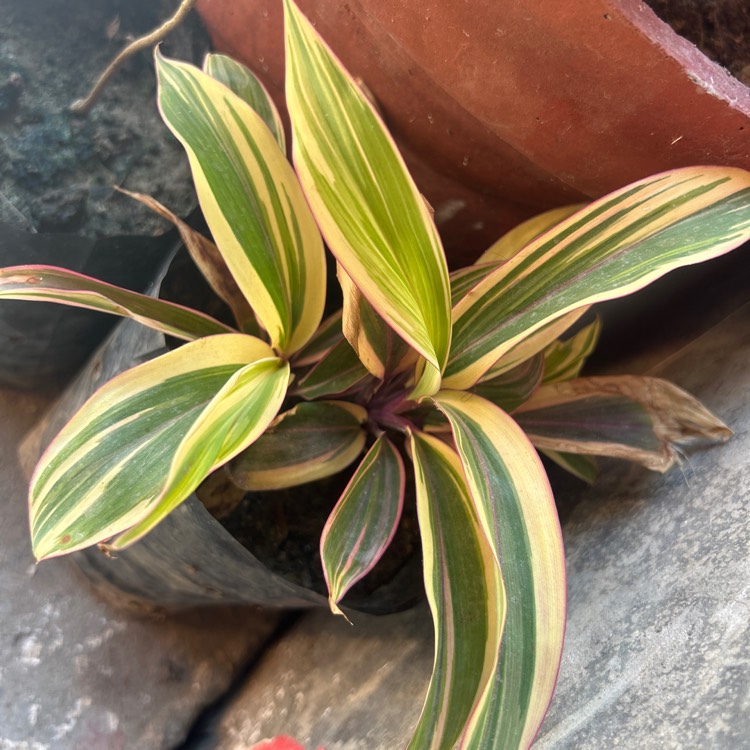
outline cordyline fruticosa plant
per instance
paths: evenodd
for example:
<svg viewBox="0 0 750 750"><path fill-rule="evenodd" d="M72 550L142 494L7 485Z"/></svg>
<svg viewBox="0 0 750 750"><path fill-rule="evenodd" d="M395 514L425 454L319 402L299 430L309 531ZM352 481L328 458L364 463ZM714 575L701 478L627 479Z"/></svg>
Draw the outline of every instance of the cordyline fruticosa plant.
<svg viewBox="0 0 750 750"><path fill-rule="evenodd" d="M476 264L450 275L431 215L374 107L294 5L286 0L286 96L292 123L294 172L286 156L283 130L272 102L250 72L222 56L209 56L204 70L156 55L161 113L189 154L198 196L216 245L173 218L210 283L235 313L237 329L168 302L151 299L52 267L6 268L0 275L0 297L58 301L129 316L188 342L109 381L81 408L44 454L31 481L30 508L33 547L39 560L99 543L111 550L123 549L144 535L224 464L238 485L253 490L289 487L336 473L361 460L323 529L321 555L333 611L346 591L376 564L394 534L403 506L407 459L413 462L426 591L435 626L434 672L411 748L513 748L530 746L550 702L560 660L565 618L565 570L559 523L548 481L534 446L578 475L591 478L595 454L630 458L662 472L674 462L677 444L694 438L725 439L730 431L690 396L658 378L577 376L598 334L596 321L565 340L558 339L593 303L634 292L672 269L723 254L750 237L750 173L714 167L680 169L639 181L584 207L560 208L527 222L494 245ZM344 309L323 319L326 281L323 239L337 261Z"/></svg>

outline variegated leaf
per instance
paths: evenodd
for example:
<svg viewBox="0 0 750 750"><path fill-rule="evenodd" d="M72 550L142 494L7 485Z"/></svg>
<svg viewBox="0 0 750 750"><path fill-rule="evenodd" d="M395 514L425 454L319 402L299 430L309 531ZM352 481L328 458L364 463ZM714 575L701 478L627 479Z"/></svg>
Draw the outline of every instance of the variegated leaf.
<svg viewBox="0 0 750 750"><path fill-rule="evenodd" d="M241 334L227 334L202 338L129 370L109 381L90 398L58 435L43 455L32 477L30 493L30 517L33 549L38 559L66 553L101 542L129 528L147 516L164 486L174 458L183 440L206 407L234 375L249 363L273 358L273 351L263 341Z"/></svg>
<svg viewBox="0 0 750 750"><path fill-rule="evenodd" d="M168 475L159 495L148 504L148 514L110 543L108 547L115 550L123 549L143 537L188 497L211 472L226 463L251 444L262 434L278 412L286 394L290 373L289 364L275 356L249 364L236 372L200 413L180 443L171 462Z"/></svg>
<svg viewBox="0 0 750 750"><path fill-rule="evenodd" d="M508 601L505 629L494 672L488 686L474 710L462 744L465 748L528 748L533 741L551 700L562 652L566 610L565 597L565 561L559 522L551 490L539 457L518 425L503 411L478 396L454 391L441 391L434 400L449 419L472 499L483 530L491 542L502 571Z"/></svg>
<svg viewBox="0 0 750 750"><path fill-rule="evenodd" d="M247 67L227 56L222 54L210 53L205 58L203 69L210 76L228 87L238 96L251 106L271 131L281 150L286 153L286 142L282 120L276 107L268 92L261 82Z"/></svg>
<svg viewBox="0 0 750 750"><path fill-rule="evenodd" d="M293 128L293 154L299 177L328 246L370 304L403 339L420 352L438 373L444 368L450 342L450 302L448 272L440 240L428 211L386 128L369 101L293 3L285 1L286 34L286 95ZM431 387L438 378L430 377Z"/></svg>
<svg viewBox="0 0 750 750"><path fill-rule="evenodd" d="M304 367L312 365L318 362L344 339L342 328L342 310L340 309L323 320L309 341L293 358L294 367Z"/></svg>
<svg viewBox="0 0 750 750"><path fill-rule="evenodd" d="M243 332L258 336L259 330L252 308L234 280L225 262L214 243L199 232L195 230L179 217L151 196L126 190L122 188L116 187L118 191L141 203L174 225L191 257L212 289L231 309L238 324Z"/></svg>
<svg viewBox="0 0 750 750"><path fill-rule="evenodd" d="M650 469L663 472L670 468L679 456L674 446L700 441L727 441L732 431L693 397L667 381L652 377L620 376L583 378L543 385L515 414L519 423L537 448L563 452L616 457L638 462Z"/></svg>
<svg viewBox="0 0 750 750"><path fill-rule="evenodd" d="M342 395L355 388L366 385L369 381L376 382L365 368L348 342L343 338L339 343L322 358L293 388L293 393L305 399L310 400Z"/></svg>
<svg viewBox="0 0 750 750"><path fill-rule="evenodd" d="M415 431L411 438L411 447L415 468L418 513L424 560L425 588L435 627L435 656L432 676L422 713L409 746L410 750L426 748L452 749L494 679L506 612L506 596L497 560L486 535L485 526L471 500L459 459L455 452L436 437Z"/></svg>
<svg viewBox="0 0 750 750"><path fill-rule="evenodd" d="M538 353L515 367L491 379L485 379L472 388L472 392L490 401L507 412L511 412L529 399L532 394L541 382L544 371L544 358L542 354Z"/></svg>
<svg viewBox="0 0 750 750"><path fill-rule="evenodd" d="M453 307L462 299L467 295L469 291L492 272L499 268L502 262L488 262L490 263L475 264L458 269L450 273L451 305Z"/></svg>
<svg viewBox="0 0 750 750"><path fill-rule="evenodd" d="M416 363L417 354L383 319L363 296L358 288L344 270L339 265L338 276L343 294L343 307L342 328L345 336L363 364L371 374L381 380L405 370Z"/></svg>
<svg viewBox="0 0 750 750"><path fill-rule="evenodd" d="M593 484L597 479L599 472L599 468L596 458L591 456L550 450L539 449L539 452L545 456L564 470L576 477L589 484Z"/></svg>
<svg viewBox="0 0 750 750"><path fill-rule="evenodd" d="M566 340L558 340L549 345L544 352L544 373L543 382L548 383L568 380L578 377L586 360L595 348L599 338L601 327L601 321L597 316L594 321Z"/></svg>
<svg viewBox="0 0 750 750"><path fill-rule="evenodd" d="M572 311L544 325L514 346L495 362L480 379L480 382L494 379L515 368L546 349L571 327L588 311L589 307L584 307Z"/></svg>
<svg viewBox="0 0 750 750"><path fill-rule="evenodd" d="M585 204L576 204L555 208L535 216L521 223L505 234L478 258L477 264L504 262L510 260L529 243L585 206Z"/></svg>
<svg viewBox="0 0 750 750"><path fill-rule="evenodd" d="M381 435L372 446L352 477L327 521L322 534L320 545L321 560L329 592L329 605L334 614L343 614L337 605L349 589L371 571L380 559L393 538L400 520L403 506L405 483L404 465L398 451L385 435Z"/></svg>
<svg viewBox="0 0 750 750"><path fill-rule="evenodd" d="M264 434L229 464L230 476L235 483L246 490L275 490L303 484L336 474L354 461L364 448L366 435L361 425L367 419L367 412L361 407L346 402L320 401L299 404L280 415Z"/></svg>
<svg viewBox="0 0 750 750"><path fill-rule="evenodd" d="M163 118L187 151L199 200L213 237L236 282L250 303L276 350L288 356L301 348L313 334L322 317L326 285L324 252L320 235L292 169L267 126L248 104L226 87L193 66L169 60L157 53L156 61L159 84L159 105Z"/></svg>
<svg viewBox="0 0 750 750"><path fill-rule="evenodd" d="M454 309L453 341L450 360L445 372L445 387L464 388L476 382L504 353L544 325L574 309L634 292L671 270L724 254L750 238L750 173L739 169L716 167L699 167L679 169L642 180L596 201L537 238L476 286Z"/></svg>
<svg viewBox="0 0 750 750"><path fill-rule="evenodd" d="M231 328L209 316L182 306L134 292L76 273L60 268L48 266L17 266L0 269L0 299L10 299L51 302L94 310L133 319L146 326L187 341L204 336L232 332Z"/></svg>

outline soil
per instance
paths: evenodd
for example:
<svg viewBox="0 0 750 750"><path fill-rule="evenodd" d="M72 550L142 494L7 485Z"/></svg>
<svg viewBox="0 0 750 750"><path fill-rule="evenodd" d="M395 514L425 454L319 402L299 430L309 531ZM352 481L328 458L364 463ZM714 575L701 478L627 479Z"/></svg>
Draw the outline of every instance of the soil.
<svg viewBox="0 0 750 750"><path fill-rule="evenodd" d="M164 221L130 199L114 191L114 184L153 195L181 215L190 211L196 203L186 159L181 148L161 120L156 107L153 64L150 52L140 52L115 74L99 101L86 115L72 115L68 106L83 95L116 53L131 39L151 30L175 11L175 0L0 0L0 153L0 219L42 232L62 232L97 237L119 234L154 234L168 228ZM209 44L196 13L185 24L174 32L163 45L164 54L196 62L201 60Z"/></svg>
<svg viewBox="0 0 750 750"><path fill-rule="evenodd" d="M220 520L227 530L271 570L298 584L328 596L321 564L319 548L320 538L327 519L356 466L333 477L281 491L248 493L231 514ZM409 497L406 501L401 523L390 546L376 567L352 589L349 596L354 599L366 596L391 581L410 559L419 553L419 536L414 497Z"/></svg>
<svg viewBox="0 0 750 750"><path fill-rule="evenodd" d="M732 74L747 85L750 85L750 3L746 0L645 0L660 18L670 24L675 31L693 43L709 58L725 67Z"/></svg>

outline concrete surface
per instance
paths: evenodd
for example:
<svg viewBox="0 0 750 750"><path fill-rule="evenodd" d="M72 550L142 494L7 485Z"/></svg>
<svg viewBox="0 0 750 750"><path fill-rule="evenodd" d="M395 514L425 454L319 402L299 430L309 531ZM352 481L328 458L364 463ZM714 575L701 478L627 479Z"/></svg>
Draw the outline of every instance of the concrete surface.
<svg viewBox="0 0 750 750"><path fill-rule="evenodd" d="M43 400L0 390L0 482L5 496L0 506L0 750L165 750L178 747L203 709L226 691L241 669L254 657L276 626L277 615L245 610L216 610L156 618L121 611L96 596L72 564L63 558L35 565L28 540L26 513L26 482L15 457L18 441L45 405Z"/></svg>
<svg viewBox="0 0 750 750"><path fill-rule="evenodd" d="M750 304L672 358L658 371L695 393L736 431L728 445L690 454L682 468L662 476L612 461L598 486L585 490L579 485L560 499L567 508L563 527L569 572L569 617L565 650L557 692L535 747L546 750L579 750L609 748L736 750L750 747L750 522L747 514L750 486ZM423 609L378 620L355 616L353 628L323 612L306 615L283 639L274 643L215 725L212 739L202 742L199 750L243 750L259 739L281 733L296 737L305 747L332 750L391 750L404 746L418 716L432 662L431 626L427 612Z"/></svg>

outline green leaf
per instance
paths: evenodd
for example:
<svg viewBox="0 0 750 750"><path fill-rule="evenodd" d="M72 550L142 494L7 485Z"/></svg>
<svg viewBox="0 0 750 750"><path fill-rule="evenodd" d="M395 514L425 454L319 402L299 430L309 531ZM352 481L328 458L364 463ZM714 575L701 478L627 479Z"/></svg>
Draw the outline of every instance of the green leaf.
<svg viewBox="0 0 750 750"><path fill-rule="evenodd" d="M367 419L367 411L353 404L332 401L301 403L280 415L264 434L230 463L229 470L232 480L242 488L253 491L282 489L314 481L338 473L354 461L364 448L366 434L360 425Z"/></svg>
<svg viewBox="0 0 750 750"><path fill-rule="evenodd" d="M477 264L505 262L511 259L529 243L567 218L580 209L584 208L585 204L576 204L556 208L537 215L521 223L505 234L478 258Z"/></svg>
<svg viewBox="0 0 750 750"><path fill-rule="evenodd" d="M727 441L732 431L693 397L669 382L656 378L632 376L582 378L543 385L516 413L517 420L534 444L541 449L621 458L641 463L651 470L663 472L669 469L679 457L674 445L685 445L694 442Z"/></svg>
<svg viewBox="0 0 750 750"><path fill-rule="evenodd" d="M344 301L342 323L343 333L360 360L370 373L379 379L384 380L390 375L404 371L416 363L417 354L383 319L363 296L358 288L343 269L339 267L338 276L342 289Z"/></svg>
<svg viewBox="0 0 750 750"><path fill-rule="evenodd" d="M490 262L492 263L475 264L458 269L450 273L451 305L453 308L460 300L464 298L469 291L492 272L501 266L501 262Z"/></svg>
<svg viewBox="0 0 750 750"><path fill-rule="evenodd" d="M479 382L496 378L526 362L531 358L543 352L571 327L588 311L590 307L583 307L567 313L542 326L502 355L481 377Z"/></svg>
<svg viewBox="0 0 750 750"><path fill-rule="evenodd" d="M255 316L249 303L234 280L225 262L214 243L191 227L179 217L151 196L126 190L122 188L116 187L118 191L141 203L174 225L178 231L182 240L192 259L214 292L221 299L229 306L241 330L255 336L260 333Z"/></svg>
<svg viewBox="0 0 750 750"><path fill-rule="evenodd" d="M505 619L506 599L500 570L475 507L470 498L459 459L455 452L435 437L417 432L411 436L411 447L416 473L417 503L424 562L425 588L435 627L435 656L432 676L422 713L409 746L410 750L429 748L450 750L461 735L494 675ZM513 747L507 744L493 747Z"/></svg>
<svg viewBox="0 0 750 750"><path fill-rule="evenodd" d="M309 341L293 358L294 367L305 367L317 363L337 345L344 339L342 328L342 312L340 309L323 320Z"/></svg>
<svg viewBox="0 0 750 750"><path fill-rule="evenodd" d="M124 289L89 277L60 268L48 266L17 266L0 269L0 299L8 299L50 302L95 310L133 319L144 325L170 335L186 340L233 331L230 327L204 314L178 305Z"/></svg>
<svg viewBox="0 0 750 750"><path fill-rule="evenodd" d="M498 406L507 412L511 412L529 399L532 394L541 382L544 369L544 356L539 353L511 369L491 379L483 380L471 389L473 393L479 395Z"/></svg>
<svg viewBox="0 0 750 750"><path fill-rule="evenodd" d="M552 696L562 652L566 607L565 561L559 522L551 490L539 457L518 425L499 408L472 394L442 390L435 398L436 403L449 419L471 496L483 530L491 542L502 571L508 603L501 651L490 683L473 713L461 747L471 748L526 748L530 746L542 722Z"/></svg>
<svg viewBox="0 0 750 750"><path fill-rule="evenodd" d="M318 362L293 388L293 394L308 400L339 396L351 390L365 385L369 382L376 382L365 368L348 342L343 339Z"/></svg>
<svg viewBox="0 0 750 750"><path fill-rule="evenodd" d="M597 479L599 472L598 463L594 457L585 455L561 452L557 451L540 449L539 452L566 471L580 479L588 484L593 484Z"/></svg>
<svg viewBox="0 0 750 750"><path fill-rule="evenodd" d="M444 367L450 343L450 302L448 272L440 240L428 210L376 110L293 3L285 1L286 34L286 93L293 131L293 153L298 175L329 248L371 305L400 336L424 356L439 372Z"/></svg>
<svg viewBox="0 0 750 750"><path fill-rule="evenodd" d="M38 559L63 554L101 542L129 528L147 516L163 490L174 459L185 437L199 420L202 413L233 376L251 363L259 361L274 362L272 349L262 341L242 334L226 334L202 338L127 371L109 381L90 398L57 436L42 457L32 477L30 493L30 516L33 550Z"/></svg>
<svg viewBox="0 0 750 750"><path fill-rule="evenodd" d="M267 126L251 107L226 87L193 66L166 59L157 52L156 63L159 82L159 105L164 120L187 151L200 204L214 239L235 280L252 307L276 350L286 355L294 353L309 340L321 320L325 296L326 272L321 237L292 169Z"/></svg>
<svg viewBox="0 0 750 750"><path fill-rule="evenodd" d="M267 90L256 76L245 66L225 55L213 53L209 53L205 59L203 69L210 76L230 88L234 93L251 106L271 131L281 150L286 153L286 144L283 123L276 107Z"/></svg>
<svg viewBox="0 0 750 750"><path fill-rule="evenodd" d="M168 477L159 495L149 506L149 514L119 536L108 547L116 550L125 548L144 536L188 497L208 475L244 450L262 434L278 412L284 399L289 381L289 364L278 358L273 357L249 364L236 372L203 410L182 440L172 460Z"/></svg>
<svg viewBox="0 0 750 750"><path fill-rule="evenodd" d="M453 341L450 360L445 373L445 387L464 388L474 384L488 368L513 346L539 328L570 311L600 301L630 294L675 268L704 261L727 252L750 238L750 173L738 169L715 167L697 167L676 170L637 182L589 205L535 240L482 281L454 309Z"/></svg>
<svg viewBox="0 0 750 750"><path fill-rule="evenodd" d="M403 506L405 483L404 465L398 451L385 435L381 435L372 446L352 477L327 521L322 534L320 545L321 560L329 592L329 605L334 614L343 614L337 605L348 590L377 564L394 536L400 519Z"/></svg>
<svg viewBox="0 0 750 750"><path fill-rule="evenodd" d="M586 326L568 339L555 341L544 350L544 373L543 382L548 383L568 380L578 377L586 360L596 347L599 338L601 327L601 321L597 316L592 323Z"/></svg>

